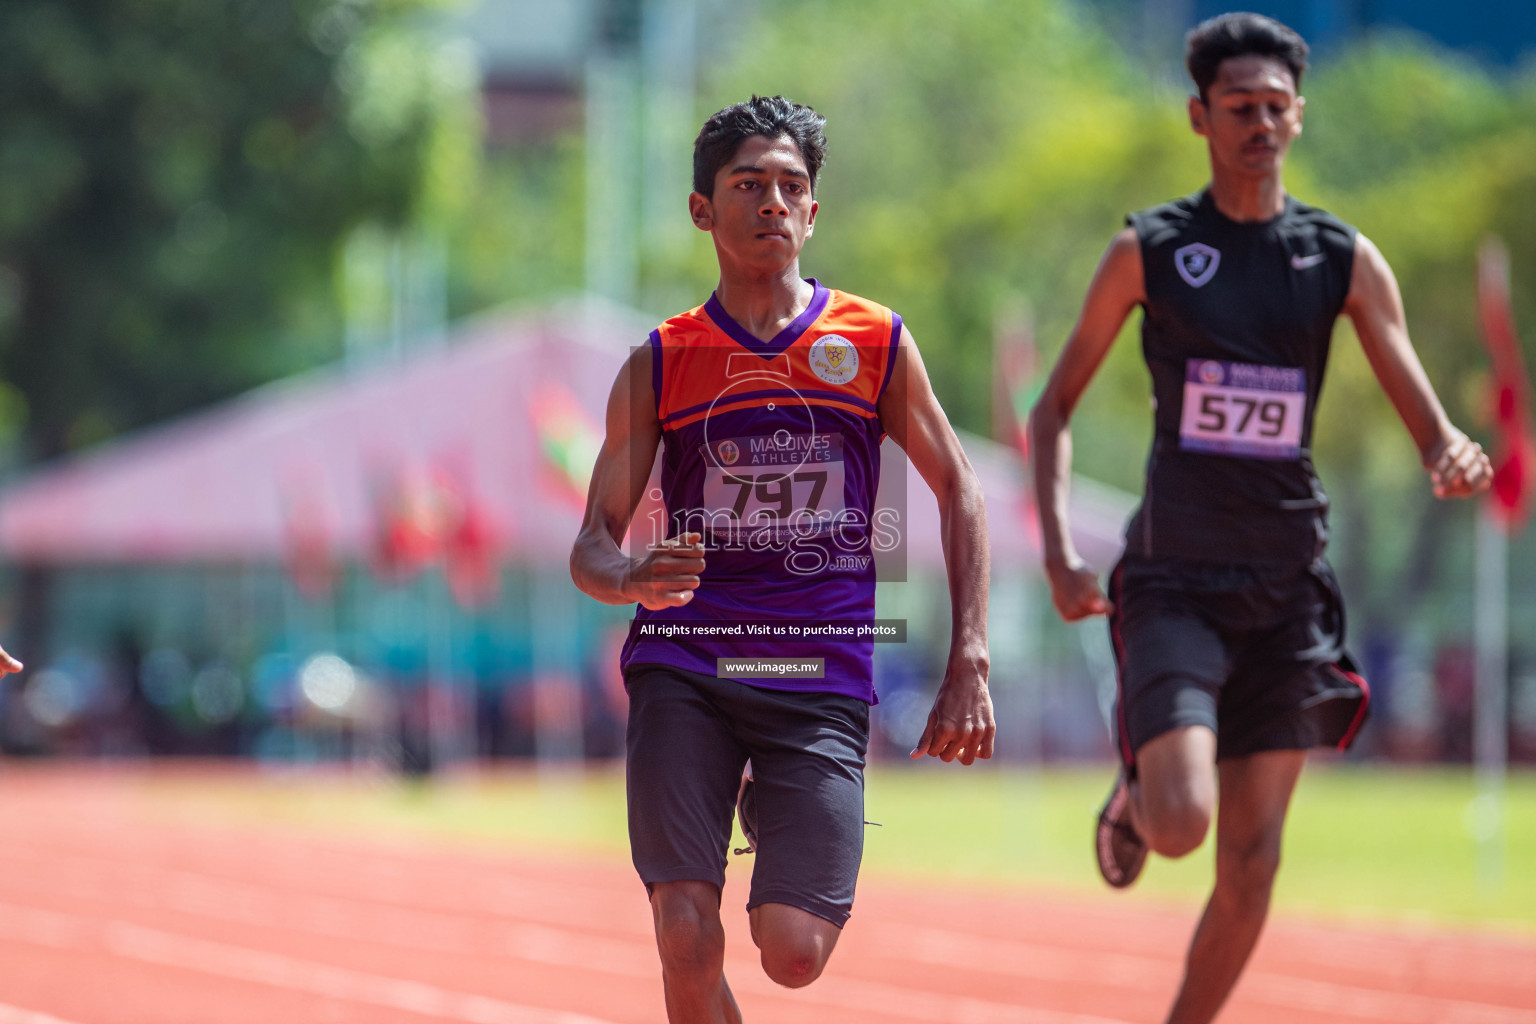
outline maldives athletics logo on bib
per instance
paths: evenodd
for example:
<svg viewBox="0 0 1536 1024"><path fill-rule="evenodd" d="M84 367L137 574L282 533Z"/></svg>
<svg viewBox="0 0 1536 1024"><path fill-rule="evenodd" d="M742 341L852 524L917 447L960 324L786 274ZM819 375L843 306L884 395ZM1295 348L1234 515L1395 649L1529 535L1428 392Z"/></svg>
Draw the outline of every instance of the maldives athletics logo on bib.
<svg viewBox="0 0 1536 1024"><path fill-rule="evenodd" d="M1203 243L1194 243L1178 248L1174 254L1176 269L1185 282L1195 288L1201 287L1213 277L1220 264L1220 251Z"/></svg>
<svg viewBox="0 0 1536 1024"><path fill-rule="evenodd" d="M855 346L847 339L837 334L829 334L822 337L812 344L809 354L810 367L817 377L830 384L842 385L853 379L859 368L859 357Z"/></svg>

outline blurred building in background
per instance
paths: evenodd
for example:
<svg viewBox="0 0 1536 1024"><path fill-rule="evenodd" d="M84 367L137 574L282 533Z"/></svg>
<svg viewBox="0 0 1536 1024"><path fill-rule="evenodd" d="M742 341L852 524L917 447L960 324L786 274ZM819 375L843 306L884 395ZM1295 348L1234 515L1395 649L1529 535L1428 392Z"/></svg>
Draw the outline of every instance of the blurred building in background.
<svg viewBox="0 0 1536 1024"><path fill-rule="evenodd" d="M43 755L230 754L282 759L354 759L414 772L475 757L601 758L621 751L625 699L615 662L630 610L600 606L573 590L566 569L610 383L624 354L663 316L698 303L715 279L712 252L685 217L693 136L702 115L753 90L809 99L832 118L832 152L808 271L895 305L919 334L935 384L985 484L994 538L993 669L1002 756L1015 761L1106 756L1114 676L1103 624L1061 625L1039 578L1018 430L1053 346L1066 334L1099 251L1125 211L1199 186L1200 153L1182 121L1179 47L1184 30L1220 9L1202 0L992 0L966 8L804 0L477 0L429 19L433 32L387 43L428 53L417 81L388 73L399 53L382 46L369 78L341 47L334 72L350 102L388 126L368 88L407 109L408 84L458 82L466 63L478 67L474 161L422 162L431 203L370 215L341 236L332 317L313 315L263 337L304 359L269 363L277 382L230 399L249 384L193 391L167 422L99 444L101 417L73 424L71 457L15 476L0 491L0 558L52 587L10 586L3 612L29 673L0 685L0 751ZM1530 193L1535 100L1518 69L1536 43L1536 7L1478 2L1300 0L1257 6L1306 33L1320 54L1297 177L1371 233L1398 268L1425 360L1458 418L1483 392L1463 254L1490 226L1508 234L1516 268L1536 265ZM1320 427L1325 476L1336 500L1336 563L1351 597L1353 641L1376 685L1376 718L1357 755L1463 759L1471 740L1469 510L1434 506L1408 453L1380 454L1402 439L1363 363L1345 349L1336 362ZM880 615L908 620L909 645L878 648L873 754L903 756L920 731L943 664L949 616L932 495L906 473L910 583L880 585ZM1091 477L1134 488L1145 452L1146 389L1132 341L1114 353L1078 424L1078 464ZM1529 542L1514 552L1511 753L1536 757L1536 604ZM1074 488L1080 545L1097 569L1112 565L1131 496L1084 478ZM186 262L210 263L239 237L212 196L171 217ZM281 0L312 21L297 38L325 49L355 4ZM1399 28L1456 49L1456 61L1419 42L1371 54L1359 46ZM245 254L282 263L273 278L326 276L279 245ZM0 245L0 328L26 285ZM261 166L278 131L263 121L240 153ZM234 332L209 328L196 351L224 351ZM167 260L169 287L189 289L187 268ZM26 407L3 383L0 413ZM116 337L117 320L88 333Z"/></svg>
<svg viewBox="0 0 1536 1024"><path fill-rule="evenodd" d="M1161 56L1177 52L1183 32L1203 20L1233 10L1249 10L1278 19L1303 35L1315 51L1325 54L1349 42L1374 33L1413 32L1480 61L1515 68L1536 49L1536 5L1488 0L1456 4L1433 0L1268 0L1234 5L1212 0L1094 0L1094 4L1121 24L1123 30L1136 34Z"/></svg>
<svg viewBox="0 0 1536 1024"><path fill-rule="evenodd" d="M269 386L219 407L102 446L23 480L0 495L0 548L11 562L50 566L55 575L48 636L31 638L48 665L10 695L0 719L0 743L13 750L81 753L204 753L381 758L411 771L478 755L611 756L622 736L623 688L616 683L616 638L628 609L607 609L574 593L565 567L597 447L608 385L647 320L599 302L467 322L440 344L414 347L398 362L362 367L350 362Z"/></svg>
<svg viewBox="0 0 1536 1024"><path fill-rule="evenodd" d="M0 494L0 551L9 561L51 565L57 574L50 637L35 639L51 658L0 707L0 747L15 752L89 754L221 754L382 761L409 772L477 757L536 756L549 761L620 753L626 704L616 658L632 609L599 605L574 591L566 567L601 434L608 388L647 318L598 300L468 321L446 340L393 364L360 370L343 365L268 386L216 409L115 441L24 480ZM1105 754L1104 694L1081 678L1110 678L1070 630L1050 630L1021 463L1008 448L967 434L964 441L984 484L994 522L994 687L1009 727L1002 750L1020 759ZM908 621L910 643L878 653L883 711L875 751L903 755L921 731L946 655L950 617L936 503L888 441L879 500L901 514L903 564L882 587L882 615ZM1081 479L1073 492L1078 547L1100 563L1114 559L1131 498ZM635 517L642 529L658 508L647 498Z"/></svg>

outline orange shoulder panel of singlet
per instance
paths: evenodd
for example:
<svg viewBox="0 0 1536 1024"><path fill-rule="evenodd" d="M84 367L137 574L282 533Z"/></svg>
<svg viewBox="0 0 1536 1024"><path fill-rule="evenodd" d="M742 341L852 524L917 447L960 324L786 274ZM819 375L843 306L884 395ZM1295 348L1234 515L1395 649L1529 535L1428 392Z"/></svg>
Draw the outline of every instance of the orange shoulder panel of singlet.
<svg viewBox="0 0 1536 1024"><path fill-rule="evenodd" d="M804 340L811 345L820 337L832 334L840 335L853 343L860 359L860 368L857 376L839 389L851 391L865 402L874 403L878 401L885 382L887 367L891 357L891 335L894 314L887 307L853 294L832 290L826 309L812 331L808 331ZM813 380L813 386L827 387Z"/></svg>
<svg viewBox="0 0 1536 1024"><path fill-rule="evenodd" d="M671 317L656 329L665 347L679 347L706 341L715 328L704 310L705 306L701 305L684 313Z"/></svg>
<svg viewBox="0 0 1536 1024"><path fill-rule="evenodd" d="M830 289L827 305L816 321L780 355L767 359L737 343L711 320L702 306L669 320L658 329L663 349L662 394L658 412L664 423L681 413L689 413L684 420L667 424L676 427L703 414L699 411L728 391L773 389L776 379L794 390L840 391L870 405L878 401L890 355L891 312L883 306L855 295ZM822 336L841 335L854 345L861 363L857 376L842 385L833 385L817 377L810 367L808 349Z"/></svg>
<svg viewBox="0 0 1536 1024"><path fill-rule="evenodd" d="M881 339L888 343L891 323L891 311L884 306L859 296L831 289L827 307L818 323L823 329L823 333L870 332L870 338L849 338L861 346L876 344Z"/></svg>
<svg viewBox="0 0 1536 1024"><path fill-rule="evenodd" d="M712 371L715 360L709 357L713 353L718 353L734 343L718 329L701 306L670 318L658 327L656 332L661 342L662 370L658 376L662 386L662 394L658 396L658 414L663 421L676 410L694 404L692 393L708 387L688 387L721 376Z"/></svg>

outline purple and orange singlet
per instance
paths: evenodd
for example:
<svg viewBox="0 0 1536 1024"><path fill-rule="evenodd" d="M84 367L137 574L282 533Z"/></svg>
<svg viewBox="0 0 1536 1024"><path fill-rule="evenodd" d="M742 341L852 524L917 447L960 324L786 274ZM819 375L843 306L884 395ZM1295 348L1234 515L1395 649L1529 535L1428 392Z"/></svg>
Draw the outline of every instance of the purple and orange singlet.
<svg viewBox="0 0 1536 1024"><path fill-rule="evenodd" d="M854 627L874 619L876 573L873 552L895 545L905 524L895 509L876 509L883 427L876 407L894 372L901 331L901 317L877 303L824 287L813 279L814 296L808 307L771 341L760 341L736 323L713 296L702 306L668 320L650 335L653 385L662 432L662 516L632 524L631 541L639 549L691 531L704 535L706 569L689 605L655 612L639 606L621 657L622 664L659 663L714 676L719 658L824 658L824 679L799 679L741 674L731 677L764 688L838 693L874 702L873 647L869 637L856 637ZM801 630L830 624L834 633L807 640ZM667 636L669 626L686 628L689 636Z"/></svg>

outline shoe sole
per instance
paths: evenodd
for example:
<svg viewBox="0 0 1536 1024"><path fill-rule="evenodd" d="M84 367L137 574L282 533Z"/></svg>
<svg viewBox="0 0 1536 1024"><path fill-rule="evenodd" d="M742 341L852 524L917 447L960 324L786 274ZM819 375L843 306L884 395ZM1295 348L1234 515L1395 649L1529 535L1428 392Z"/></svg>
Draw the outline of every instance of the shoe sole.
<svg viewBox="0 0 1536 1024"><path fill-rule="evenodd" d="M1135 882L1145 864L1147 849L1143 843L1139 854L1128 867L1122 868L1117 862L1114 855L1114 832L1121 827L1115 820L1124 812L1126 803L1129 799L1128 788L1122 780L1117 785L1100 813L1095 834L1095 858L1100 873L1107 884L1114 888L1123 889Z"/></svg>
<svg viewBox="0 0 1536 1024"><path fill-rule="evenodd" d="M749 788L754 783L751 774L745 774L742 780L738 793L736 812L737 819L744 837L747 843L745 847L733 849L734 855L755 854L757 847L755 828L748 828L746 809L745 805L748 799ZM751 798L754 804L753 815L755 819L755 798ZM750 763L747 771L750 773Z"/></svg>

